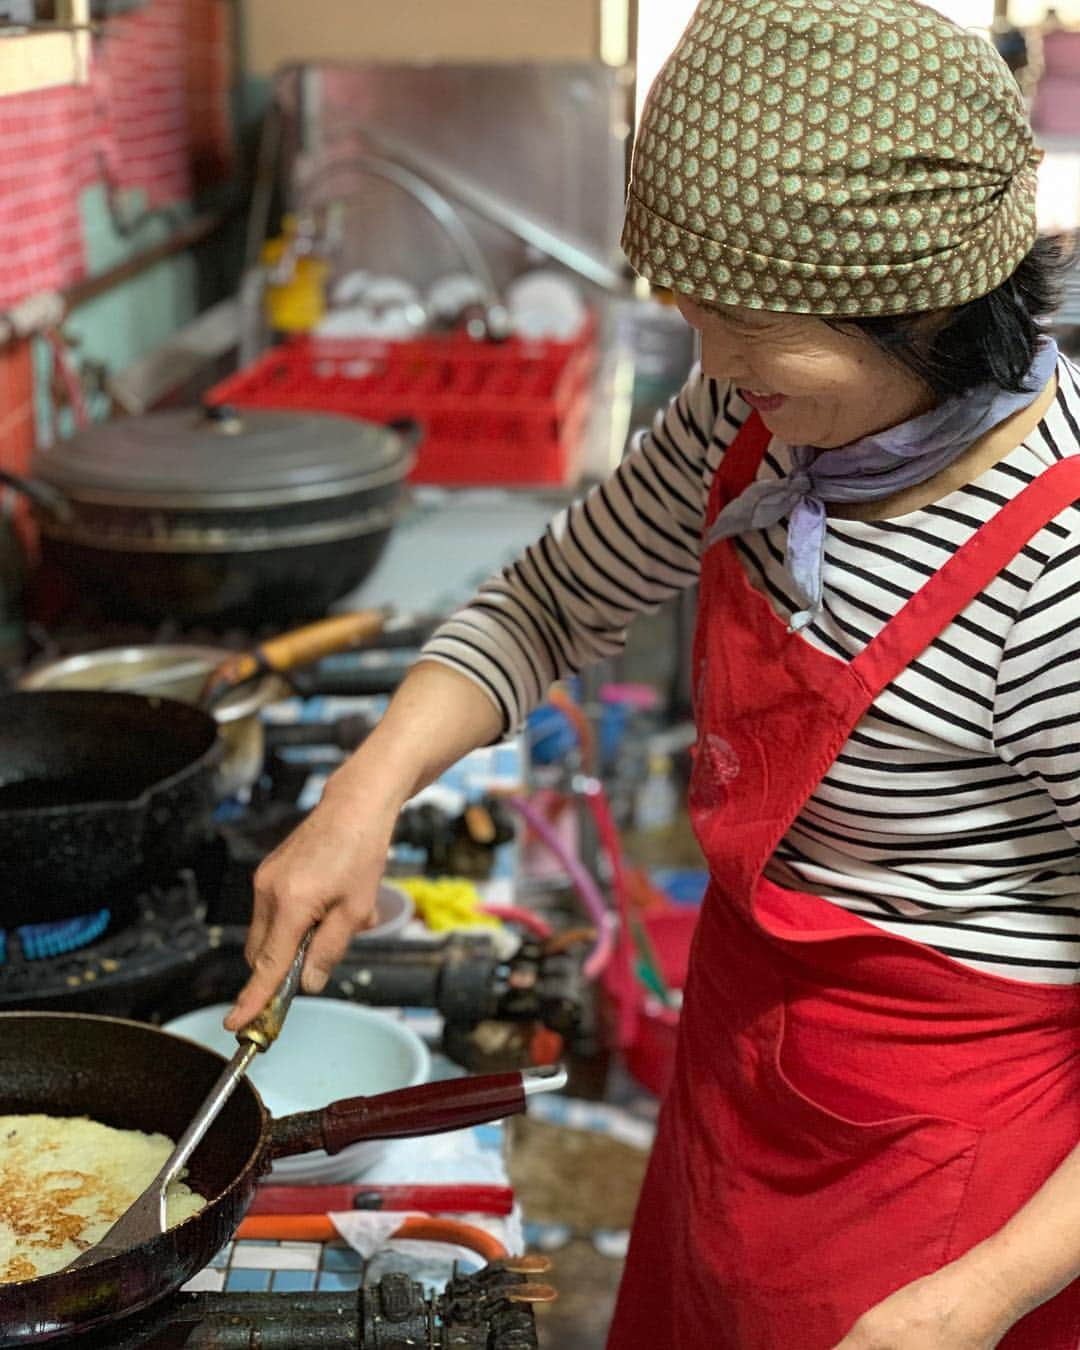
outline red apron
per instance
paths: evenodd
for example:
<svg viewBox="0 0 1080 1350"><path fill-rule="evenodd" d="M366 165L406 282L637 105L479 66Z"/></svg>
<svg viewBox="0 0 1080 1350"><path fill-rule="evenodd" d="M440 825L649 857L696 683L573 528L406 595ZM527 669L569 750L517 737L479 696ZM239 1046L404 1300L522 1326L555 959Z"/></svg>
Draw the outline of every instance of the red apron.
<svg viewBox="0 0 1080 1350"><path fill-rule="evenodd" d="M1002 1227L1080 1141L1080 990L987 976L914 941L894 937L820 897L785 889L762 878L763 868L870 704L1049 520L1080 496L1080 460L1065 460L1047 470L978 531L854 660L845 664L794 636L749 582L729 540L716 543L704 556L694 659L698 734L689 808L712 875L689 965L674 1083L664 1104L608 1347L623 1350L832 1350L862 1314L898 1288L939 1268ZM1001 1350L1076 1350L1080 1342L1080 1281L1022 1321L1001 1343ZM770 435L755 415L728 451L710 499L708 522L753 479Z"/></svg>

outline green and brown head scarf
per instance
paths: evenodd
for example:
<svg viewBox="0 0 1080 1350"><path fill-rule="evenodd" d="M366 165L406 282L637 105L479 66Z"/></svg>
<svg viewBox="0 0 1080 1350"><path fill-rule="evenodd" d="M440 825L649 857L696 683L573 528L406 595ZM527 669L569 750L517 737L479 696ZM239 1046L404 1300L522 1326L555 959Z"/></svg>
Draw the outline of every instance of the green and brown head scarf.
<svg viewBox="0 0 1080 1350"><path fill-rule="evenodd" d="M1036 150L1015 80L989 43L912 0L704 0L649 93L636 144L622 246L635 269L652 282L707 302L822 315L876 315L910 313L955 306L985 294L1009 276L1035 241Z"/></svg>

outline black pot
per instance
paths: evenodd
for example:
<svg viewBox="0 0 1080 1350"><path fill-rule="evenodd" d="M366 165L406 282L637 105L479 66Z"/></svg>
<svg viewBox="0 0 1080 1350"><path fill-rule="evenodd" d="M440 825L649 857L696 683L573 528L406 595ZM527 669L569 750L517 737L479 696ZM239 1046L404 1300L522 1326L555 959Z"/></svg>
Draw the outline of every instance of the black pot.
<svg viewBox="0 0 1080 1350"><path fill-rule="evenodd" d="M318 617L368 575L380 556L400 511L419 430L412 422L385 427L337 416L219 409L162 413L96 425L36 457L29 480L0 472L0 479L25 492L34 503L41 539L42 583L89 598L103 617L182 625L225 624L285 626Z"/></svg>

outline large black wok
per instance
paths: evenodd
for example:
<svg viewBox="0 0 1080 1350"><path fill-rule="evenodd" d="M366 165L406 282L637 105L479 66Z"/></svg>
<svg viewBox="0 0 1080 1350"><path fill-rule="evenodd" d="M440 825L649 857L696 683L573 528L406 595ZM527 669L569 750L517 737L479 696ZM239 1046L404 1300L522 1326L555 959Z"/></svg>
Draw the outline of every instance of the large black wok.
<svg viewBox="0 0 1080 1350"><path fill-rule="evenodd" d="M210 818L215 800L215 774L222 749L213 717L179 702L124 693L57 691L0 695L0 927L14 915L20 923L51 921L122 900L136 885L171 871L194 850Z"/></svg>
<svg viewBox="0 0 1080 1350"><path fill-rule="evenodd" d="M188 1182L209 1201L200 1213L152 1240L99 1264L0 1286L0 1348L43 1342L124 1318L177 1289L210 1260L234 1232L273 1159L321 1148L333 1153L358 1140L421 1135L497 1119L523 1110L527 1083L521 1074L512 1073L430 1084L378 1096L336 1102L324 1109L271 1120L249 1080L243 1079L191 1160ZM85 1115L112 1127L165 1133L176 1140L193 1116L226 1062L216 1053L147 1025L103 1017L53 1013L0 1013L0 1114L41 1112L59 1116Z"/></svg>
<svg viewBox="0 0 1080 1350"><path fill-rule="evenodd" d="M97 424L35 457L29 480L0 469L0 479L31 497L40 534L42 594L75 594L110 618L211 626L285 624L316 618L367 576L377 562L404 503L404 485L420 430L412 422L383 427L347 417L219 409L162 412Z"/></svg>

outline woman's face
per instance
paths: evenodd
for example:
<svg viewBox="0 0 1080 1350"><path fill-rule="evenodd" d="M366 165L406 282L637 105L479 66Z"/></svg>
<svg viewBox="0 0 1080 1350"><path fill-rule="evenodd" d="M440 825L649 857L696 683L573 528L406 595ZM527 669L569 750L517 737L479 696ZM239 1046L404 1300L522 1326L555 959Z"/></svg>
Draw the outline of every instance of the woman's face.
<svg viewBox="0 0 1080 1350"><path fill-rule="evenodd" d="M680 295L676 299L681 314L701 336L702 368L707 375L734 383L748 403L758 410L769 431L787 444L834 448L903 422L932 408L935 400L927 386L892 360L863 334L835 329L817 317L728 306L707 306Z"/></svg>

